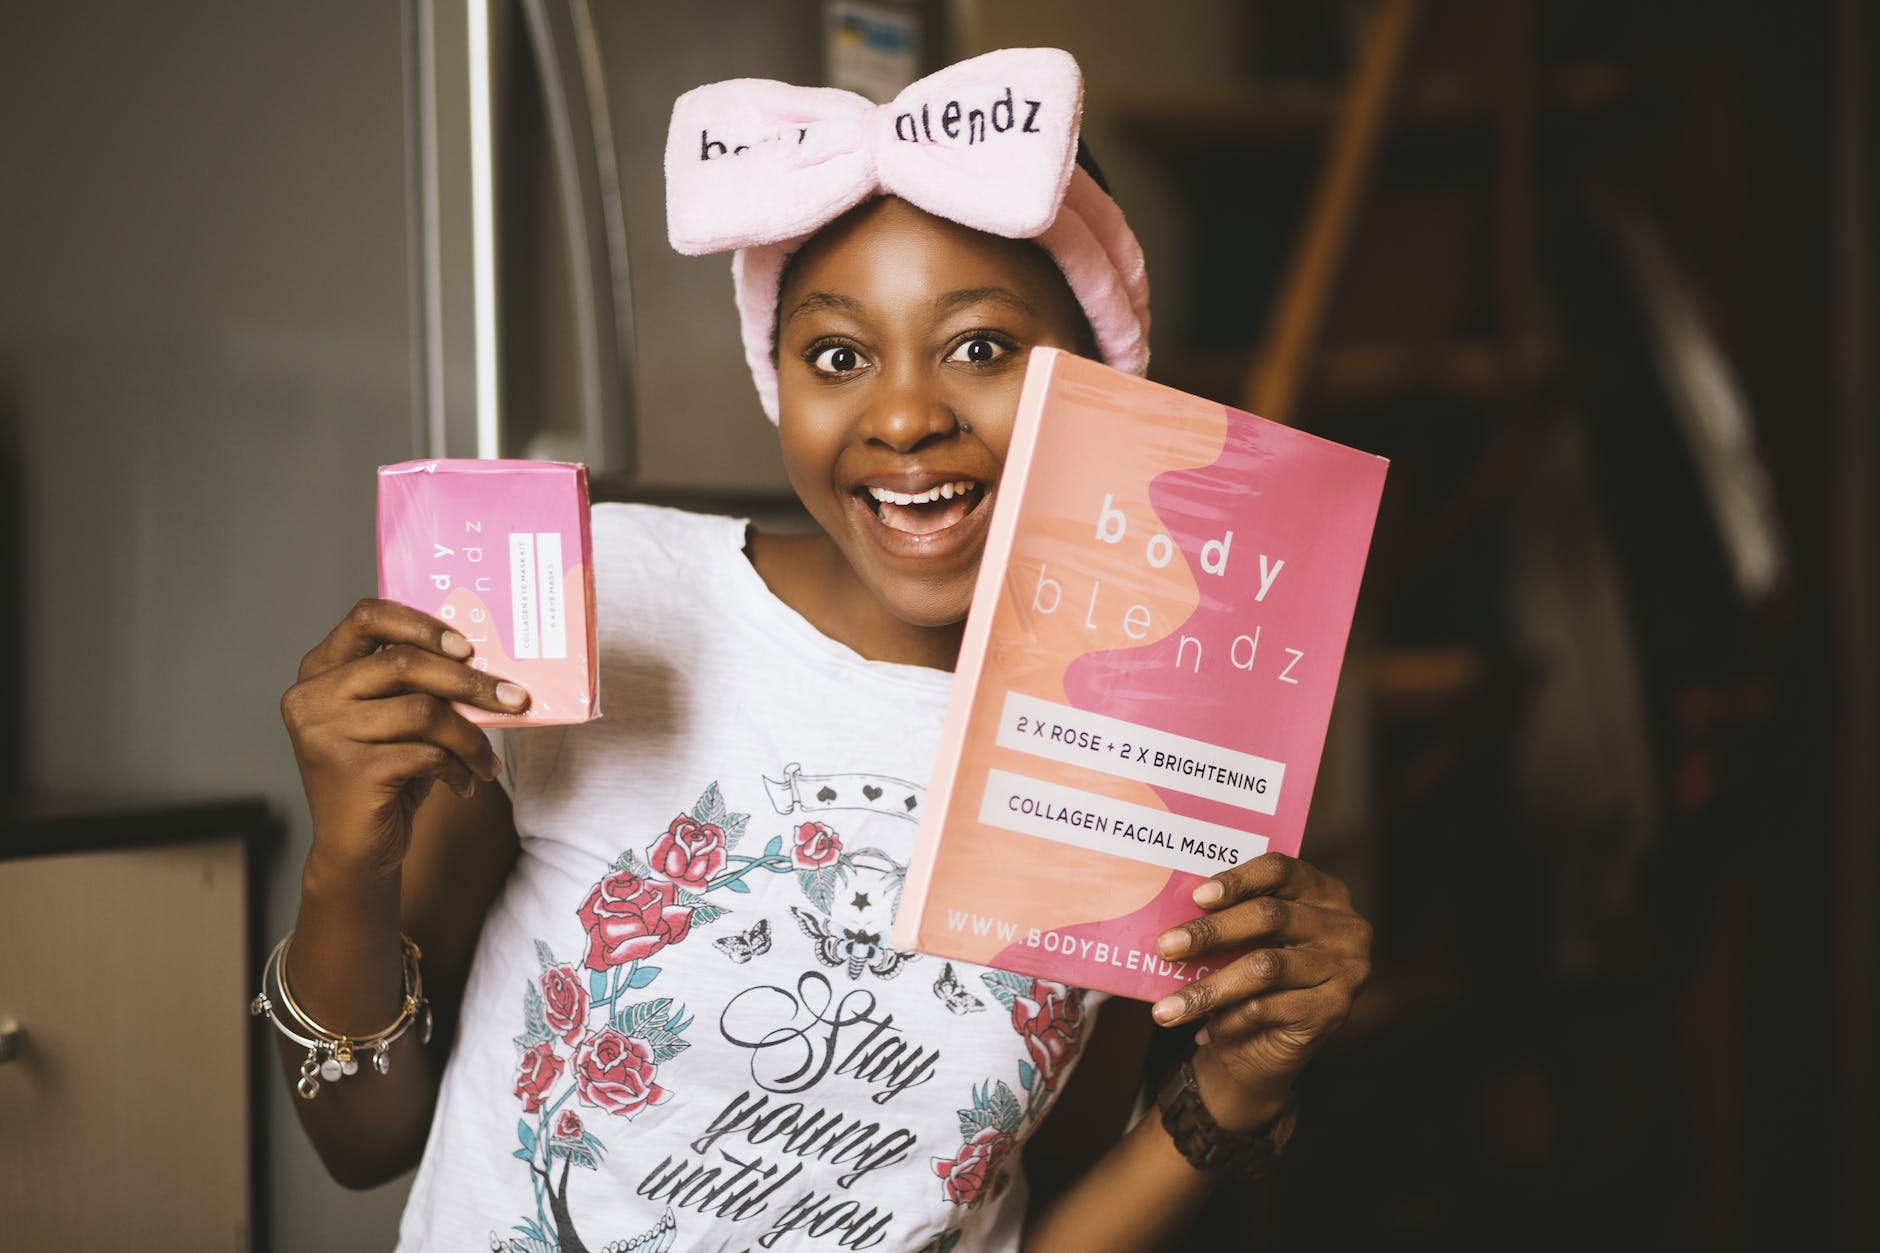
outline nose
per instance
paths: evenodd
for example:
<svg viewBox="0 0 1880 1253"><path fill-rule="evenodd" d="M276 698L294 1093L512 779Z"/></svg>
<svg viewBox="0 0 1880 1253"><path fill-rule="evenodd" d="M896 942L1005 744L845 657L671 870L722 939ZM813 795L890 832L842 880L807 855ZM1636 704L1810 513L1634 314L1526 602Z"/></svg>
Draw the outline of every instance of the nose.
<svg viewBox="0 0 1880 1253"><path fill-rule="evenodd" d="M959 432L963 424L956 412L930 379L909 376L910 372L897 377L883 377L862 418L862 437L902 453L911 452L933 439L945 439Z"/></svg>

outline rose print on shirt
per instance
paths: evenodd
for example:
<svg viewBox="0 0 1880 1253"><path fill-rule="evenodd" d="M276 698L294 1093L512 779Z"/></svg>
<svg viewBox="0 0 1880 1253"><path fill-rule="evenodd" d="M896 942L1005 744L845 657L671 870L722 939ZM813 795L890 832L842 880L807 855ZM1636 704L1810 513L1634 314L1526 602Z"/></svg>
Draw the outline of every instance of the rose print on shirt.
<svg viewBox="0 0 1880 1253"><path fill-rule="evenodd" d="M565 1063L555 1055L549 1042L543 1041L525 1051L520 1062L515 1088L515 1095L522 1100L524 1113L534 1113L541 1109L544 1093L551 1089L565 1068Z"/></svg>
<svg viewBox="0 0 1880 1253"><path fill-rule="evenodd" d="M689 1047L683 1036L692 1019L667 996L607 1011L609 1002L598 1005L587 989L568 988L572 970L567 963L555 963L549 946L537 941L541 974L525 993L525 1033L515 1041L522 1051L515 1091L526 1117L516 1123L519 1146L512 1155L528 1164L537 1200L537 1215L519 1221L508 1247L514 1253L589 1249L575 1234L567 1197L572 1167L596 1171L607 1150L603 1139L590 1130L573 1105L629 1120L670 1095L658 1081L659 1066ZM585 1003L589 1018L579 1025L580 1041L566 1060L554 1048L562 1032L551 1033L549 1004L559 1001L565 1011Z"/></svg>
<svg viewBox="0 0 1880 1253"><path fill-rule="evenodd" d="M840 893L846 889L851 876L857 869L857 856L879 852L871 849L853 853L845 849L841 835L827 823L814 821L798 824L791 834L792 843L788 851L789 862L804 895L822 914L830 913Z"/></svg>
<svg viewBox="0 0 1880 1253"><path fill-rule="evenodd" d="M548 1028L570 1045L575 1044L585 1028L588 1009L588 991L581 978L570 965L556 965L545 970L538 981L544 1004L544 1020Z"/></svg>
<svg viewBox="0 0 1880 1253"><path fill-rule="evenodd" d="M895 797L873 776L825 776L816 789L842 792L814 800L821 813L790 813L744 853L750 816L731 812L715 782L688 809L628 837L620 854L571 892L560 931L535 943L537 972L524 986L513 1095L520 1112L513 1156L526 1166L537 1205L505 1234L504 1253L562 1253L681 1244L671 1208L654 1229L597 1241L583 1212L583 1171L630 1172L642 1170L633 1153L619 1154L624 1128L685 1090L693 1014L675 998L662 966L703 927L709 931L713 962L750 963L801 930L809 947L771 958L829 970L824 987L870 996L860 984L893 978L919 957L884 945L905 878L906 869L882 848L867 847L837 810L891 801L908 814L917 790L897 782ZM1008 1016L1017 1074L980 1082L959 1119L960 1140L922 1145L913 1162L929 1161L944 1200L959 1220L1009 1188L1018 1145L1052 1099L1080 1045L1085 1021L1082 994L1058 984L994 972L979 975L992 996L981 1002L949 963L933 992L958 1013L989 1010L995 997ZM805 903L787 908L796 926L756 915L713 929L764 875L789 875ZM790 1222L812 1222L839 1211L846 1195L804 1201ZM638 1193L650 1201L671 1200L647 1174ZM932 1237L941 1250L959 1242L958 1228ZM856 1066L888 1064L865 1056Z"/></svg>
<svg viewBox="0 0 1880 1253"><path fill-rule="evenodd" d="M1006 1083L987 1081L972 1091L973 1105L958 1112L963 1143L953 1157L933 1157L933 1170L942 1182L944 1198L957 1205L975 1207L985 1200L998 1197L1008 1180L1005 1166L1025 1120L1025 1110Z"/></svg>
<svg viewBox="0 0 1880 1253"><path fill-rule="evenodd" d="M866 773L804 775L798 762L784 767L781 780L764 776L763 785L778 815L793 816L849 811L891 817L911 823L918 821L918 809L925 790L921 785L890 776ZM906 869L875 848L849 850L836 827L816 817L796 822L790 834L789 859L806 896L820 913L832 914L838 891L850 891L850 877L874 859L887 878L880 886L888 893L887 914L890 921L897 906ZM855 892L853 898L859 909L874 898L870 892ZM774 840L766 853L780 850L782 842Z"/></svg>
<svg viewBox="0 0 1880 1253"><path fill-rule="evenodd" d="M592 971L604 971L630 961L635 962L685 938L692 926L693 908L677 901L679 889L669 881L649 880L624 868L604 877L594 887L577 912L589 935L585 965Z"/></svg>
<svg viewBox="0 0 1880 1253"><path fill-rule="evenodd" d="M905 881L905 868L880 848L845 849L840 834L823 822L806 822L797 826L791 856L801 888L817 913L793 906L789 909L800 930L810 939L812 956L825 967L846 970L849 980L860 980L864 971L884 979L893 977L921 955L885 944Z"/></svg>
<svg viewBox="0 0 1880 1253"><path fill-rule="evenodd" d="M1018 1142L1014 1134L997 1126L986 1126L975 1133L963 1145L953 1160L936 1159L935 1169L944 1181L947 1199L957 1204L973 1206L978 1204L983 1189L990 1185L997 1191L1005 1183L1002 1171L1006 1159Z"/></svg>
<svg viewBox="0 0 1880 1253"><path fill-rule="evenodd" d="M1029 1059L1018 1062L1017 1075L1024 1102L1003 1082L988 1081L973 1092L973 1106L960 1111L963 1144L953 1159L935 1157L932 1163L948 1201L974 1207L985 1196L997 1196L1007 1182L1003 1167L1010 1148L999 1136L1013 1141L1022 1127L1043 1117L1055 1095L1056 1087L1081 1047L1086 1020L1083 989L1001 970L982 973L981 981L1009 1012L1011 1024L1025 1044Z"/></svg>
<svg viewBox="0 0 1880 1253"><path fill-rule="evenodd" d="M528 1164L537 1204L536 1214L518 1221L508 1247L520 1253L592 1249L575 1231L567 1193L572 1169L597 1170L607 1150L603 1132L617 1118L628 1122L671 1097L661 1068L685 1051L692 1018L673 998L629 999L658 980L662 969L651 960L732 911L707 899L713 892L747 893L750 873L820 873L841 860L839 837L812 833L799 855L825 864L804 872L779 834L757 858L735 852L750 816L729 811L714 781L687 812L675 816L662 832L619 854L569 912L578 928L578 956L564 959L544 940L534 942L539 975L525 987L514 1096L522 1103L514 1157ZM619 1244L669 1246L677 1233L669 1212L659 1228Z"/></svg>
<svg viewBox="0 0 1880 1253"><path fill-rule="evenodd" d="M675 884L697 891L704 890L712 877L722 871L725 864L726 836L722 827L685 815L674 818L667 831L648 851L648 860L653 870Z"/></svg>
<svg viewBox="0 0 1880 1253"><path fill-rule="evenodd" d="M793 867L800 871L815 872L838 861L842 851L842 843L839 835L824 822L804 822L796 827L791 855Z"/></svg>
<svg viewBox="0 0 1880 1253"><path fill-rule="evenodd" d="M1056 982L1004 971L985 971L980 978L1010 1014L1012 1026L1025 1042L1030 1060L1018 1062L1019 1085L1026 1094L1027 1118L1034 1121L1043 1115L1057 1082L1081 1048L1086 1017L1084 991Z"/></svg>
<svg viewBox="0 0 1880 1253"><path fill-rule="evenodd" d="M1034 979L1029 994L1015 995L1011 1004L1012 1023L1023 1039L1032 1060L1037 1081L1046 1089L1054 1086L1063 1068L1074 1059L1081 1044L1084 1012L1082 991L1067 990L1063 984ZM1027 1077L1021 1070L1021 1082Z"/></svg>
<svg viewBox="0 0 1880 1253"><path fill-rule="evenodd" d="M661 1104L670 1094L653 1080L657 1072L656 1053L644 1038L628 1036L611 1026L588 1036L582 1043L573 1060L574 1085L580 1099L610 1113L631 1118L646 1106Z"/></svg>

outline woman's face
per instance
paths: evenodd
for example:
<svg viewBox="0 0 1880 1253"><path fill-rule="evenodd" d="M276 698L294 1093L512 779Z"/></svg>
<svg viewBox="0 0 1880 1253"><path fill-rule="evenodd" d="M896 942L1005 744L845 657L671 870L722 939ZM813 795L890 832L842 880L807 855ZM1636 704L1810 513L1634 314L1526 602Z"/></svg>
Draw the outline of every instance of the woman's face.
<svg viewBox="0 0 1880 1253"><path fill-rule="evenodd" d="M791 262L779 297L778 362L782 454L791 483L811 513L837 546L861 583L893 617L913 627L947 627L964 619L970 600L1031 347L1043 345L1084 352L1088 332L1080 309L1051 259L1033 244L989 236L927 214L895 198L881 198L865 204L823 230Z"/></svg>

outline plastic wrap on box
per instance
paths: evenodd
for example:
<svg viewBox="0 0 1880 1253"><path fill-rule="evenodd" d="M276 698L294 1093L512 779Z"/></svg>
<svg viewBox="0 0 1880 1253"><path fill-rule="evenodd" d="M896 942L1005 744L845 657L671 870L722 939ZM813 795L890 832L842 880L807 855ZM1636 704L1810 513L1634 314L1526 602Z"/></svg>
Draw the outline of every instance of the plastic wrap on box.
<svg viewBox="0 0 1880 1253"><path fill-rule="evenodd" d="M477 725L552 725L584 722L600 714L587 476L580 464L514 460L438 459L382 467L379 472L377 527L380 595L447 621L475 646L470 665L518 683L530 693L530 707L518 714L501 714L461 705L458 709Z"/></svg>

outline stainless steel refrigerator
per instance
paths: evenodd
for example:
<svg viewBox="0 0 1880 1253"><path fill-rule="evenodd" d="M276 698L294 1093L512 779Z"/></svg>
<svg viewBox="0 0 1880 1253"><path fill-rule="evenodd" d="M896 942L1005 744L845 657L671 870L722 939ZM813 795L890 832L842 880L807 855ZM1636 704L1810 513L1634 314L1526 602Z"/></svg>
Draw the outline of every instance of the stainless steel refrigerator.
<svg viewBox="0 0 1880 1253"><path fill-rule="evenodd" d="M938 0L708 0L648 4L639 0L407 0L407 93L416 445L437 456L522 456L585 461L595 473L596 494L743 512L775 522L790 522L796 509L741 356L728 257L680 258L666 244L661 163L670 104L680 92L704 82L745 75L805 83L830 81L833 22L880 19L914 31L913 45L886 49L906 62L910 79L940 40ZM861 46L852 29L835 47Z"/></svg>

